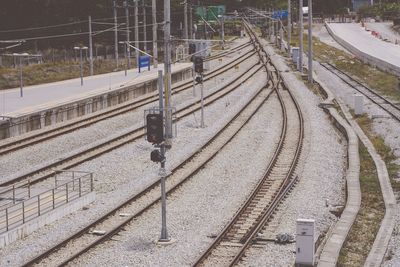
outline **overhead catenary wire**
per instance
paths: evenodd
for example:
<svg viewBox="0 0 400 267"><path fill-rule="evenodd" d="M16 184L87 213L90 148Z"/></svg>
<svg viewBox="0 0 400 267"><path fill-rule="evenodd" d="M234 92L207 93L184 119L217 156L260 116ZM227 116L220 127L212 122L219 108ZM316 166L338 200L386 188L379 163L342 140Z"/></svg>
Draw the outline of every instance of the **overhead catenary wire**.
<svg viewBox="0 0 400 267"><path fill-rule="evenodd" d="M12 40L17 42L22 41L41 40L46 39L61 38L63 37L76 36L89 34L89 32L81 32L79 33L71 33L55 35L40 36L34 37L22 38L18 40ZM131 26L128 28L126 27L122 29L120 29L117 31L123 32L127 30L128 29L132 29L137 28L144 27L144 25L140 25L136 26ZM97 35L97 34L109 31L111 31L115 28L113 26L112 28L105 30L100 30L92 32L92 35ZM159 23L157 23L157 25L161 25L165 23L161 22ZM0 42L5 42L10 40L0 40ZM155 24L148 24L145 26L152 26ZM124 22L123 24L119 24L121 25L125 25Z"/></svg>

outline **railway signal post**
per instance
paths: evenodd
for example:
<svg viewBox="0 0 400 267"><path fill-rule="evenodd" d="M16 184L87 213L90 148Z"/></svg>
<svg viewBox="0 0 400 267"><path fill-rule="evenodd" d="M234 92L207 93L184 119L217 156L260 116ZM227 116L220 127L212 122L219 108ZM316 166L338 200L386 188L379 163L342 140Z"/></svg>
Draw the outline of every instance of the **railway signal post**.
<svg viewBox="0 0 400 267"><path fill-rule="evenodd" d="M203 128L205 127L204 120L204 94L203 75L204 70L203 65L203 63L204 61L202 57L198 56L194 57L194 69L197 74L196 78L195 79L197 83L201 85L201 128Z"/></svg>

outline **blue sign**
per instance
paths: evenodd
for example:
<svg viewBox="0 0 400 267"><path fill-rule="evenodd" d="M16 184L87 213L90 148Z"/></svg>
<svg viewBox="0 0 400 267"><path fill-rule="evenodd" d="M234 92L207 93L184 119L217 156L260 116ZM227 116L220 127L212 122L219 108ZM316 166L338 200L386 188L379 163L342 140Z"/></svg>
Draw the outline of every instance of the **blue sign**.
<svg viewBox="0 0 400 267"><path fill-rule="evenodd" d="M141 68L143 68L147 67L149 71L150 69L150 56L140 56L139 59L139 73L141 72Z"/></svg>
<svg viewBox="0 0 400 267"><path fill-rule="evenodd" d="M278 11L274 11L272 14L272 18L277 19L287 19L288 17L288 11L286 10L280 10Z"/></svg>

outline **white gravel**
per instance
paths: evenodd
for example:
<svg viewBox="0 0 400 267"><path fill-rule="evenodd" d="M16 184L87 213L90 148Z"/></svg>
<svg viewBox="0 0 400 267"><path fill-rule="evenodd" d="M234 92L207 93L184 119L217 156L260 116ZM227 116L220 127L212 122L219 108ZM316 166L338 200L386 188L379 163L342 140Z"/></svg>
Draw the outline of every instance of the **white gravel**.
<svg viewBox="0 0 400 267"><path fill-rule="evenodd" d="M129 196L139 191L156 179L158 168L150 162L149 155L152 148L145 140L138 140L75 168L76 169L95 171L96 181L95 186L97 194L97 200L86 210L77 212L39 230L23 240L17 241L4 249L0 250L0 265L17 266L31 257L85 225L92 220L121 202ZM179 163L192 151L196 150L226 122L232 114L242 106L257 88L265 84L265 73L259 73L253 80L245 83L238 89L224 97L224 99L205 108L207 130L198 128L199 114L188 117L179 122L178 137L174 142L173 148L167 155L167 165L169 169Z"/></svg>
<svg viewBox="0 0 400 267"><path fill-rule="evenodd" d="M344 184L346 148L345 145L345 138L338 134L330 122L326 114L316 106L320 103L320 99L303 86L291 88L302 109L305 122L305 134L304 145L301 158L296 172L300 179L294 190L286 200L281 205L278 214L270 224L278 225L270 235L274 236L280 233L288 233L295 236L296 230L296 219L314 219L316 222L316 236L327 231L330 226L336 219L329 211L330 207L326 207L326 201L332 205L344 204L344 198L343 194ZM252 248L246 255L243 265L260 266L279 266L289 266L293 265L295 258L295 243L287 245L280 245L270 242L266 247L258 249Z"/></svg>
<svg viewBox="0 0 400 267"><path fill-rule="evenodd" d="M364 107L363 105L364 111L373 121L372 130L379 135L384 139L386 144L391 147L395 155L398 159L400 156L400 143L398 135L400 131L400 124L382 109L368 99L369 98L364 97L363 99ZM360 93L343 82L341 79L327 71L316 62L314 63L315 71L321 80L328 85L335 85L331 87L334 94L341 98L349 107L354 109L354 95L360 95ZM397 160L397 163L400 164L400 160Z"/></svg>
<svg viewBox="0 0 400 267"><path fill-rule="evenodd" d="M395 161L396 164L400 164L400 142L398 133L400 132L400 124L389 116L386 112L364 97L364 112L373 120L372 131L383 138L385 142L392 150L397 159ZM355 106L351 96L355 94L359 94L357 91L351 88L334 75L330 73L317 64L314 64L316 73L317 73L319 78L325 83L331 86L335 94L342 98L347 105L352 108ZM382 265L387 266L400 266L400 213L397 213L396 226L389 245L386 257L388 260ZM400 211L400 206L396 209Z"/></svg>
<svg viewBox="0 0 400 267"><path fill-rule="evenodd" d="M0 158L0 166L2 166L0 173L0 180L4 181L7 177L17 173L28 171L38 165L51 160L62 157L66 152L70 152L89 144L107 137L118 132L123 131L133 126L139 126L143 125L143 111L157 104L152 103L128 113L106 120L97 123L90 126L36 145L28 147L6 155ZM257 61L254 59L250 59L240 65L240 73L234 69L225 73L218 78L215 78L205 83L205 94L217 90L223 83L233 79ZM186 104L193 101L193 91L190 89L171 97L174 103ZM199 86L197 86L197 96L201 95Z"/></svg>
<svg viewBox="0 0 400 267"><path fill-rule="evenodd" d="M158 238L160 230L160 206L158 205L129 226L118 238L119 242L108 242L89 253L85 258L73 263L73 265L88 266L122 265L137 266L190 266L212 241L211 236L217 234L229 220L261 177L279 138L281 121L279 103L274 95L267 104L262 107L259 112L243 129L229 145L225 147L207 167L194 176L192 180L175 193L168 200L168 224L170 236L177 240L174 244L164 247L159 247L152 242Z"/></svg>

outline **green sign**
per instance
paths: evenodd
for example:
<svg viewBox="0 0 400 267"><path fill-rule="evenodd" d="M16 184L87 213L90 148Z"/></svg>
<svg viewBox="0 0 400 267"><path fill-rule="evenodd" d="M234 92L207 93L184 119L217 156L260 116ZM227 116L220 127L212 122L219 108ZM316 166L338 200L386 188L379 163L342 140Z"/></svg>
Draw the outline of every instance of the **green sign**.
<svg viewBox="0 0 400 267"><path fill-rule="evenodd" d="M221 5L217 6L211 6L197 7L196 9L196 13L198 16L203 18L209 22L217 21L219 19L218 16L220 15L224 15L226 11L226 9L225 5Z"/></svg>

